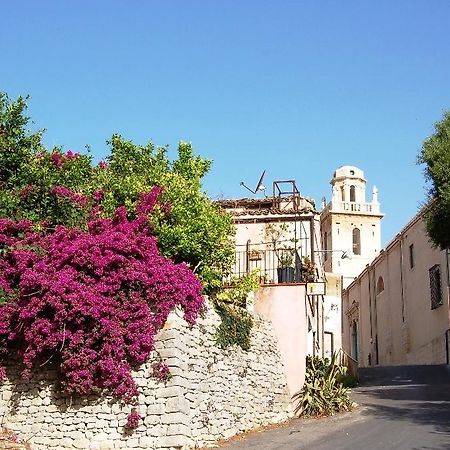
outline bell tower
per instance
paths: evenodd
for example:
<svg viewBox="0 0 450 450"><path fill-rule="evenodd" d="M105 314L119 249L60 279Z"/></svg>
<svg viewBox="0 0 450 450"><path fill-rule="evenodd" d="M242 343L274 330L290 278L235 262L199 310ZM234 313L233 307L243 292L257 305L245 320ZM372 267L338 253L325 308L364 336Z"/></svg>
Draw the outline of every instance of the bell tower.
<svg viewBox="0 0 450 450"><path fill-rule="evenodd" d="M371 202L366 201L366 181L363 170L353 166L343 166L336 170L331 181L332 191L332 197L330 202L324 205L321 215L322 260L325 271L340 274L343 278L343 288L347 287L353 280L378 254L381 249L381 220L383 215L380 211L377 188L373 186Z"/></svg>

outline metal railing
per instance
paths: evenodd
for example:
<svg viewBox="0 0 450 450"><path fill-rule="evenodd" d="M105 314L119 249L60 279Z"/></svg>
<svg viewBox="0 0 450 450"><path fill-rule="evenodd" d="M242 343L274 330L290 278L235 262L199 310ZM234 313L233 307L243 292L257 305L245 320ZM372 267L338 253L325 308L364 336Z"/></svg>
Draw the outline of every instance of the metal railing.
<svg viewBox="0 0 450 450"><path fill-rule="evenodd" d="M342 349L339 349L338 354L338 363L343 366L347 367L347 373L353 376L357 379L358 379L358 361L356 360L352 357L346 352Z"/></svg>
<svg viewBox="0 0 450 450"><path fill-rule="evenodd" d="M303 283L306 281L304 267L298 249L292 248L268 249L249 248L248 250L236 252L235 261L231 276L225 282L234 277L242 277L251 273L258 269L261 284L268 285L286 283Z"/></svg>

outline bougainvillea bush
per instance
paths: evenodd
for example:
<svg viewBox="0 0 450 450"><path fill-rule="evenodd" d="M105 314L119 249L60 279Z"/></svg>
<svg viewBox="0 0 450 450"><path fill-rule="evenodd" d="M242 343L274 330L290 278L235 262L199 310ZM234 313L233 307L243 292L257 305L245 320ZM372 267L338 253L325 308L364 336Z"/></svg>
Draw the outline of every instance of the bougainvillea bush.
<svg viewBox="0 0 450 450"><path fill-rule="evenodd" d="M50 231L27 220L15 221L0 218L0 363L13 354L18 354L23 364L22 376L29 378L34 370L46 365L58 366L65 391L70 394L107 393L130 402L137 396L137 389L130 370L146 361L154 347L154 337L174 308L180 306L188 323L193 324L203 306L202 285L187 265L175 263L160 254L146 218L156 204L163 189L155 187L149 194L141 194L136 210L138 214L130 220L125 207L117 208L113 218L98 218L99 205L94 206L86 229L70 228L60 224ZM76 201L80 199L69 190L56 189L54 194ZM86 205L95 205L99 199L83 200ZM169 205L162 205L161 209L168 211ZM5 370L0 368L0 377L5 375Z"/></svg>
<svg viewBox="0 0 450 450"><path fill-rule="evenodd" d="M172 160L167 157L168 148L155 146L150 142L144 146L135 144L116 134L109 140L111 151L104 161L94 165L91 153L82 154L74 150L63 151L60 147L47 150L42 143L42 132L31 133L27 128L29 120L24 114L26 109L26 99L21 97L16 101L11 101L7 95L0 91L0 216L17 220L25 219L39 225L43 220L52 226L59 225L86 228L89 216L82 204L86 196L90 197L97 193L102 192L102 217L112 218L118 207L125 206L130 216L134 217L141 192L148 192L155 186L164 186L163 198L171 205L171 215L157 207L148 215L161 253L176 262L187 262L196 271L204 286L205 292L209 293L221 287L223 274L230 270L234 252L234 245L230 238L234 231L231 217L214 204L202 190L202 180L209 170L211 162L195 154L191 144L182 141L178 146L178 157ZM53 196L55 187L63 195L66 188L73 192L72 199L66 195Z"/></svg>

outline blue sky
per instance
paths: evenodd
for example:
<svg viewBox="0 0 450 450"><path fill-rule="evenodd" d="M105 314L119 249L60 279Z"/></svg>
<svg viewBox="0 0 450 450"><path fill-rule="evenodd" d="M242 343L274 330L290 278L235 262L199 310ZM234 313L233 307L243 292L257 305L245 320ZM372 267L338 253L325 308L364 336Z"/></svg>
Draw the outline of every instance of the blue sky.
<svg viewBox="0 0 450 450"><path fill-rule="evenodd" d="M414 163L422 142L433 130L433 125L450 106L450 35L448 31L450 4L447 0L345 1L266 1L262 0L106 1L18 1L2 3L0 35L0 89L13 97L30 94L29 113L36 128L46 128L45 143L81 151L89 143L97 161L108 155L106 141L114 132L140 143L169 144L173 152L179 140L191 141L198 153L215 161L204 187L212 197L239 197L251 194L239 186L242 180L253 186L264 168L269 194L273 179L296 179L302 194L315 199L318 206L322 196L330 197L329 181L334 170L341 165L355 165L364 170L369 186L377 185L383 212L383 244L390 240L417 211L425 196L422 168Z"/></svg>

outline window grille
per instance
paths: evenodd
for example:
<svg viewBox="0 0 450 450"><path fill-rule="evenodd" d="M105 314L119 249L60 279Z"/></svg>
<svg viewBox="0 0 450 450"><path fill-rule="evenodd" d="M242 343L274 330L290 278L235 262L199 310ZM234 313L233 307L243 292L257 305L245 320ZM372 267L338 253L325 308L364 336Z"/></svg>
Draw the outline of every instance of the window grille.
<svg viewBox="0 0 450 450"><path fill-rule="evenodd" d="M435 309L443 304L441 284L441 273L440 266L438 263L429 269L430 287L431 305L431 309Z"/></svg>

